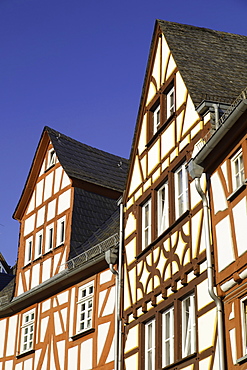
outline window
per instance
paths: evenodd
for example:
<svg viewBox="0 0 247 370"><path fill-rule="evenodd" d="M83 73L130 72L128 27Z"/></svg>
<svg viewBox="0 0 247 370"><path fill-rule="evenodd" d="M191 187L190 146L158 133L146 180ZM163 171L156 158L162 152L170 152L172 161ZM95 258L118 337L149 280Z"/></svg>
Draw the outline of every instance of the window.
<svg viewBox="0 0 247 370"><path fill-rule="evenodd" d="M34 324L35 314L34 310L32 310L28 312L24 314L23 314L21 330L21 345L20 352L23 353L29 351L33 349L34 339Z"/></svg>
<svg viewBox="0 0 247 370"><path fill-rule="evenodd" d="M48 163L47 167L48 169L54 165L55 165L56 157L55 151L56 150L52 149L48 152Z"/></svg>
<svg viewBox="0 0 247 370"><path fill-rule="evenodd" d="M142 207L142 249L144 249L150 244L151 240L151 199L149 199Z"/></svg>
<svg viewBox="0 0 247 370"><path fill-rule="evenodd" d="M88 330L92 328L92 322L93 304L93 300L94 286L93 282L91 282L79 288L78 296L77 309L77 333L79 333Z"/></svg>
<svg viewBox="0 0 247 370"><path fill-rule="evenodd" d="M167 106L166 108L167 110L167 119L174 113L175 109L175 96L174 87L173 87L167 92L166 96Z"/></svg>
<svg viewBox="0 0 247 370"><path fill-rule="evenodd" d="M158 105L153 112L153 134L154 134L158 131L160 124L160 105Z"/></svg>
<svg viewBox="0 0 247 370"><path fill-rule="evenodd" d="M158 233L158 237L169 225L169 215L168 210L169 212L168 193L168 182L165 182L162 186L157 192L157 212L158 212L157 217Z"/></svg>
<svg viewBox="0 0 247 370"><path fill-rule="evenodd" d="M182 357L185 357L195 352L196 348L196 343L195 310L195 299L194 295L191 295L182 300L182 308L181 306L182 312Z"/></svg>
<svg viewBox="0 0 247 370"><path fill-rule="evenodd" d="M42 230L36 234L35 247L35 258L39 257L42 253L43 237L43 232Z"/></svg>
<svg viewBox="0 0 247 370"><path fill-rule="evenodd" d="M155 368L155 321L154 319L145 324L145 370L154 370Z"/></svg>
<svg viewBox="0 0 247 370"><path fill-rule="evenodd" d="M232 168L233 186L233 190L236 190L239 186L243 184L244 180L244 168L243 155L242 150L239 150L231 160Z"/></svg>
<svg viewBox="0 0 247 370"><path fill-rule="evenodd" d="M32 237L31 237L26 240L25 249L25 264L29 263L30 261L31 263L32 255Z"/></svg>
<svg viewBox="0 0 247 370"><path fill-rule="evenodd" d="M175 213L176 219L180 217L188 208L188 182L187 171L184 163L176 170L174 174L175 190Z"/></svg>
<svg viewBox="0 0 247 370"><path fill-rule="evenodd" d="M162 367L166 366L174 362L174 309L173 307L165 311L162 315Z"/></svg>
<svg viewBox="0 0 247 370"><path fill-rule="evenodd" d="M53 246L54 230L53 224L51 225L49 225L46 229L46 239L45 248L45 252L47 252L51 250L52 250Z"/></svg>
<svg viewBox="0 0 247 370"><path fill-rule="evenodd" d="M62 245L64 243L65 237L65 217L64 217L59 220L58 219L57 226L57 246Z"/></svg>

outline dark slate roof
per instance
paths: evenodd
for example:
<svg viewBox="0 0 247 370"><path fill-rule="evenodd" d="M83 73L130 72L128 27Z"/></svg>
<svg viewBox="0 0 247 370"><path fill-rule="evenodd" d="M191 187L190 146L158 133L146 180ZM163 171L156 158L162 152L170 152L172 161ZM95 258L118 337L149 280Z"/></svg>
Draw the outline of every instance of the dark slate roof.
<svg viewBox="0 0 247 370"><path fill-rule="evenodd" d="M0 263L2 263L2 265L6 271L8 273L12 272L11 271L11 268L10 267L7 263L4 257L0 251Z"/></svg>
<svg viewBox="0 0 247 370"><path fill-rule="evenodd" d="M124 190L127 171L128 169L128 160L126 159L86 145L56 131L46 126L44 130L48 132L50 138L56 152L59 161L70 178L74 178L122 192Z"/></svg>
<svg viewBox="0 0 247 370"><path fill-rule="evenodd" d="M2 291L4 287L8 285L8 284L14 277L15 276L7 273L0 273L0 291Z"/></svg>
<svg viewBox="0 0 247 370"><path fill-rule="evenodd" d="M74 203L73 210L71 231L70 252L69 259L70 259L90 248L91 244L85 244L86 241L102 226L106 222L114 212L118 209L117 205L117 201L95 193L84 190L79 188L75 188L74 197Z"/></svg>
<svg viewBox="0 0 247 370"><path fill-rule="evenodd" d="M95 232L90 236L86 242L82 244L82 250L87 250L109 238L109 237L119 233L119 209L117 209Z"/></svg>
<svg viewBox="0 0 247 370"><path fill-rule="evenodd" d="M166 39L175 61L187 87L193 101L196 106L204 99L231 103L241 92L247 85L247 36L238 35L209 29L160 20L157 20L158 23Z"/></svg>

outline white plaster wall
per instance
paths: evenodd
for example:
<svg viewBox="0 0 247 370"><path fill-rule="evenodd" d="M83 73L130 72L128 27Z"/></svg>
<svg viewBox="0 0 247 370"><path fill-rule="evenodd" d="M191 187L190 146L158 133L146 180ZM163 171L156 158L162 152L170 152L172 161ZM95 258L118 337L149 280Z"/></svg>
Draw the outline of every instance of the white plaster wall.
<svg viewBox="0 0 247 370"><path fill-rule="evenodd" d="M148 152L148 173L150 173L158 164L160 159L159 156L159 139L150 149Z"/></svg>
<svg viewBox="0 0 247 370"><path fill-rule="evenodd" d="M35 202L35 190L32 195L31 199L28 206L27 213L27 214L34 210Z"/></svg>
<svg viewBox="0 0 247 370"><path fill-rule="evenodd" d="M59 312L57 311L55 312L54 313L54 318L55 334L56 336L62 334L63 332L60 319Z"/></svg>
<svg viewBox="0 0 247 370"><path fill-rule="evenodd" d="M141 129L138 144L139 155L146 149L147 127L147 114L144 114L143 121L141 127Z"/></svg>
<svg viewBox="0 0 247 370"><path fill-rule="evenodd" d="M112 341L111 347L106 360L106 363L110 363L108 362L114 361L114 357L115 349L114 345L115 343L115 334L114 337Z"/></svg>
<svg viewBox="0 0 247 370"><path fill-rule="evenodd" d="M138 325L133 326L128 332L127 339L125 345L125 353L126 353L138 347Z"/></svg>
<svg viewBox="0 0 247 370"><path fill-rule="evenodd" d="M167 128L164 132L161 137L161 157L164 158L175 146L175 124L173 121Z"/></svg>
<svg viewBox="0 0 247 370"><path fill-rule="evenodd" d="M183 128L182 135L183 135L188 131L189 131L192 125L200 118L198 114L195 109L195 107L189 94L188 97L185 112Z"/></svg>
<svg viewBox="0 0 247 370"><path fill-rule="evenodd" d="M51 258L48 259L43 262L42 275L42 282L43 282L51 277Z"/></svg>
<svg viewBox="0 0 247 370"><path fill-rule="evenodd" d="M15 345L16 341L14 339L13 341L13 336L15 337L17 333L17 320L18 316L16 315L15 315L9 318L9 326L7 336L8 337L7 342L6 356L13 356L15 353Z"/></svg>
<svg viewBox="0 0 247 370"><path fill-rule="evenodd" d="M58 199L58 214L62 213L64 211L70 207L70 201L71 189L68 189L68 190L61 194Z"/></svg>
<svg viewBox="0 0 247 370"><path fill-rule="evenodd" d="M202 316L198 318L198 329L199 327L198 336L198 347L199 353L201 353L208 348L209 348L214 345L214 336L216 332L216 319L217 317L216 313L216 309L212 309L206 313Z"/></svg>
<svg viewBox="0 0 247 370"><path fill-rule="evenodd" d="M13 360L9 360L4 362L5 366L5 368L3 369L8 370L12 370L13 368Z"/></svg>
<svg viewBox="0 0 247 370"><path fill-rule="evenodd" d="M0 358L4 357L3 356L3 352L4 348L5 337L4 333L6 333L6 319L4 319L0 321L0 333L3 333L0 336Z"/></svg>
<svg viewBox="0 0 247 370"><path fill-rule="evenodd" d="M56 203L56 199L54 199L54 200L48 203L47 221L48 221L55 217L55 211Z"/></svg>
<svg viewBox="0 0 247 370"><path fill-rule="evenodd" d="M207 279L201 282L202 283L197 284L197 304L198 310L200 310L210 303L212 302L212 298L209 296L208 289L208 283Z"/></svg>
<svg viewBox="0 0 247 370"><path fill-rule="evenodd" d="M107 322L100 325L98 325L98 329L97 346L97 363L98 363L102 354L103 349L107 338L110 325L110 322Z"/></svg>
<svg viewBox="0 0 247 370"><path fill-rule="evenodd" d="M40 342L44 342L44 340L48 324L49 318L48 316L46 317L41 320L40 329Z"/></svg>
<svg viewBox="0 0 247 370"><path fill-rule="evenodd" d="M58 360L59 358L60 368L62 370L64 370L65 360L65 340L61 340L63 341L58 341L57 344L57 348L59 355Z"/></svg>
<svg viewBox="0 0 247 370"><path fill-rule="evenodd" d="M101 285L107 282L111 281L112 277L112 274L110 270L109 269L104 271L100 274L100 285Z"/></svg>
<svg viewBox="0 0 247 370"><path fill-rule="evenodd" d="M230 224L229 216L227 216L216 225L216 237L217 243L218 265L218 270L221 271L227 266L235 260L232 239Z"/></svg>
<svg viewBox="0 0 247 370"><path fill-rule="evenodd" d="M135 161L133 168L131 179L129 194L133 193L134 191L142 182L141 174L139 166L138 158L136 156Z"/></svg>
<svg viewBox="0 0 247 370"><path fill-rule="evenodd" d="M110 289L110 293L107 300L104 311L103 312L102 316L106 316L112 314L114 310L115 304L115 286L111 288Z"/></svg>
<svg viewBox="0 0 247 370"><path fill-rule="evenodd" d="M217 172L215 172L211 177L211 182L213 198L214 212L216 215L217 213L218 212L227 209L227 202L222 185L219 177Z"/></svg>
<svg viewBox="0 0 247 370"><path fill-rule="evenodd" d="M39 263L34 265L33 265L32 269L32 273L31 288L35 287L35 286L39 285L39 281L40 269L40 265Z"/></svg>
<svg viewBox="0 0 247 370"><path fill-rule="evenodd" d="M32 358L28 359L24 361L24 366L23 370L32 370L33 360Z"/></svg>
<svg viewBox="0 0 247 370"><path fill-rule="evenodd" d="M63 189L64 188L69 185L70 185L70 180L67 174L63 171L62 184L61 188Z"/></svg>
<svg viewBox="0 0 247 370"><path fill-rule="evenodd" d="M176 67L176 65L174 59L172 55L170 55L169 62L168 61L168 66L166 75L166 79L168 79L174 71Z"/></svg>
<svg viewBox="0 0 247 370"><path fill-rule="evenodd" d="M99 318L100 314L102 307L107 291L107 289L104 290L99 293L98 311L98 316Z"/></svg>
<svg viewBox="0 0 247 370"><path fill-rule="evenodd" d="M76 347L69 348L68 351L68 369L77 369L78 355L78 346L74 346Z"/></svg>
<svg viewBox="0 0 247 370"><path fill-rule="evenodd" d="M75 295L75 288L73 287L71 291L70 305L70 309L69 313L70 311L69 322L69 337L72 337L74 333L73 330L74 317Z"/></svg>
<svg viewBox="0 0 247 370"><path fill-rule="evenodd" d="M51 197L52 193L52 189L53 183L54 172L52 172L45 177L45 182L44 197L44 201Z"/></svg>
<svg viewBox="0 0 247 370"><path fill-rule="evenodd" d="M134 238L127 244L126 244L125 248L126 252L127 264L129 265L131 262L135 261L135 258L137 254L136 251L136 238Z"/></svg>
<svg viewBox="0 0 247 370"><path fill-rule="evenodd" d="M34 214L25 220L24 229L24 236L25 236L32 232L34 228L35 216Z"/></svg>
<svg viewBox="0 0 247 370"><path fill-rule="evenodd" d="M235 328L234 328L229 331L230 339L231 348L231 352L233 363L234 364L236 363L237 357L236 339L236 332Z"/></svg>
<svg viewBox="0 0 247 370"><path fill-rule="evenodd" d="M61 305L68 302L68 291L64 291L66 292L63 292L57 295L57 300L58 298L59 305Z"/></svg>
<svg viewBox="0 0 247 370"><path fill-rule="evenodd" d="M36 207L40 205L42 203L43 195L44 180L43 179L37 183L36 188Z"/></svg>
<svg viewBox="0 0 247 370"><path fill-rule="evenodd" d="M243 254L247 250L246 239L246 234L247 216L247 212L246 197L244 197L241 201L240 200L234 208L233 207L233 211L234 225L236 238L238 253L239 256Z"/></svg>
<svg viewBox="0 0 247 370"><path fill-rule="evenodd" d="M156 81L157 85L157 89L161 88L160 87L160 82L161 78L160 73L160 55L161 43L161 39L158 40L158 45L157 45L155 58L154 63L152 74L154 78Z"/></svg>
<svg viewBox="0 0 247 370"><path fill-rule="evenodd" d="M45 312L51 308L51 300L49 299L45 301L42 303L42 312Z"/></svg>
<svg viewBox="0 0 247 370"><path fill-rule="evenodd" d="M28 270L24 272L25 279L27 290L31 289L30 288L30 270Z"/></svg>
<svg viewBox="0 0 247 370"><path fill-rule="evenodd" d="M58 167L55 171L55 175L54 190L54 194L57 193L60 189L60 187L62 175L63 170L62 167Z"/></svg>
<svg viewBox="0 0 247 370"><path fill-rule="evenodd" d="M81 363L80 370L85 370L92 369L92 360L93 354L92 356L93 348L93 340L92 338L82 342L81 347Z"/></svg>
<svg viewBox="0 0 247 370"><path fill-rule="evenodd" d="M44 206L38 210L37 215L36 223L36 227L39 227L44 224L45 208L45 206Z"/></svg>
<svg viewBox="0 0 247 370"><path fill-rule="evenodd" d="M176 109L178 109L186 100L187 90L181 75L180 72L177 72L176 75Z"/></svg>
<svg viewBox="0 0 247 370"><path fill-rule="evenodd" d="M138 353L135 354L131 356L126 359L125 360L125 370L131 370L138 369Z"/></svg>
<svg viewBox="0 0 247 370"><path fill-rule="evenodd" d="M132 233L136 230L136 220L133 214L134 213L130 213L128 216L126 223L125 230L124 229L125 234L125 238L126 238Z"/></svg>

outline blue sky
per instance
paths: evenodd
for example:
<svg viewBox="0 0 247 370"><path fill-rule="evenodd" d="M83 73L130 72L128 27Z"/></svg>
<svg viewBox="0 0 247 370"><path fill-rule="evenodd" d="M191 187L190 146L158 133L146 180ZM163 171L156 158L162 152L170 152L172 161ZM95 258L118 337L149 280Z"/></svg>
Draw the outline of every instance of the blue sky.
<svg viewBox="0 0 247 370"><path fill-rule="evenodd" d="M172 0L129 0L121 1L106 0L102 1L66 0L0 0L0 125L1 129L0 140L1 170L0 193L0 249L9 264L13 265L17 257L19 223L11 218L22 191L43 127L47 125L63 133L87 144L124 157L129 157L133 134L155 19L161 19L235 33L247 35L247 6L245 0Z"/></svg>

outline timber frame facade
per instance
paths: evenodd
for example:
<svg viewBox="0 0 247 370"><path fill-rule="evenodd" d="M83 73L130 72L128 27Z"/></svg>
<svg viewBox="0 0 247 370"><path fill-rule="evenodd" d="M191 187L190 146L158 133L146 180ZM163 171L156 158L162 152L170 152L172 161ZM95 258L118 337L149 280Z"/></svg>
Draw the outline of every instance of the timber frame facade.
<svg viewBox="0 0 247 370"><path fill-rule="evenodd" d="M247 85L247 76L244 65L247 59L247 37L158 20L155 26L132 147L129 172L124 199L125 213L125 226L124 285L123 296L124 368L149 370L164 369L208 370L217 369L245 368L246 345L246 329L241 333L240 326L246 327L246 298L245 288L246 269L244 235L246 218L245 173L243 162L246 157L245 138L246 129L245 120L236 123L237 127L241 127L242 136L232 135L237 132L235 125L227 139L222 139L208 156L194 165L193 158L201 158L201 152L211 144L215 132L221 131L230 116L238 120L245 110L243 94L238 100L239 107L232 103ZM238 168L233 180L229 160ZM238 56L231 52L237 44ZM235 190L230 184L235 181Z"/></svg>
<svg viewBox="0 0 247 370"><path fill-rule="evenodd" d="M45 126L22 194L13 217L20 221L20 234L16 277L0 293L0 370L30 370L101 369L112 369L114 365L115 279L105 259L105 252L119 247L119 212L117 202L123 191L128 164L127 160L85 145Z"/></svg>
<svg viewBox="0 0 247 370"><path fill-rule="evenodd" d="M247 275L246 249L247 200L247 89L247 37L192 26L157 20L154 30L130 156L130 163L125 159L91 148L47 127L43 131L22 195L13 216L20 222L20 236L16 277L0 291L0 334L0 370L104 370L207 370L246 369L247 357ZM120 212L116 203L121 198Z"/></svg>

